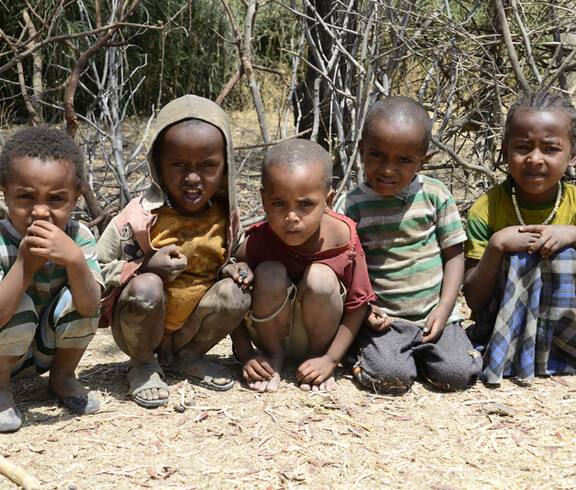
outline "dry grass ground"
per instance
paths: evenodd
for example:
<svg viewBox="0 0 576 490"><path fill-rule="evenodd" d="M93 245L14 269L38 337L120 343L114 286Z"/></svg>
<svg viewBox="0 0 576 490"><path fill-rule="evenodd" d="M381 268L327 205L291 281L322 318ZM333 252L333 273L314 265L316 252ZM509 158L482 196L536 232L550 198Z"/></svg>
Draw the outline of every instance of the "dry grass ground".
<svg viewBox="0 0 576 490"><path fill-rule="evenodd" d="M29 471L43 482L43 488L66 489L140 488L316 488L329 489L352 488L572 488L576 486L576 377L544 378L525 386L506 381L496 390L480 385L459 393L441 393L429 385L417 383L405 396L379 396L359 388L345 369L338 369L339 388L333 393L311 395L300 392L293 377L294 365L286 365L285 380L276 394L256 394L239 381L231 391L219 394L168 376L172 396L168 407L149 411L134 404L126 394L127 359L115 345L108 330L100 330L81 363L79 374L86 386L99 392L104 403L99 413L75 418L46 395L47 377L17 382L15 389L16 400L24 416L24 427L16 433L0 435L0 454ZM231 366L239 377L239 366L230 354L229 340L224 340L209 355ZM16 487L2 476L0 488Z"/></svg>
<svg viewBox="0 0 576 490"><path fill-rule="evenodd" d="M15 385L15 397L24 417L24 426L17 433L0 435L0 454L35 475L46 489L164 488L193 489L257 488L262 489L298 488L329 489L366 488L423 488L446 489L475 488L575 488L576 480L576 377L540 378L530 384L518 384L508 380L495 390L479 384L461 393L443 393L418 381L405 396L379 396L359 388L345 368L337 369L338 391L324 394L301 393L294 380L295 365L287 365L279 392L272 394L255 394L239 381L232 390L222 393L209 391L170 376L166 377L172 393L169 406L151 411L137 406L126 394L127 357L117 349L108 330L100 330L90 346L77 371L84 385L99 392L103 403L100 413L81 417L72 416L47 395L47 377L19 381ZM253 168L245 169L246 180L239 183L239 197L244 210L257 200L258 174ZM225 339L208 356L230 366L240 378L240 367L231 354L230 340ZM0 489L17 487L0 474Z"/></svg>

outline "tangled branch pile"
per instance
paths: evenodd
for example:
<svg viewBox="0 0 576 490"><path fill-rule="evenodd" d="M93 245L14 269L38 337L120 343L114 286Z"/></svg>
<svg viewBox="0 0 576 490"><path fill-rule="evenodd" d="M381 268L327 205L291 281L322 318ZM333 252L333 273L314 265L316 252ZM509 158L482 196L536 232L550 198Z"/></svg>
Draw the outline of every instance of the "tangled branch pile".
<svg viewBox="0 0 576 490"><path fill-rule="evenodd" d="M0 36L5 43L0 55L0 99L4 105L0 118L5 127L18 113L34 124L63 123L82 143L88 157L86 220L100 219L98 226L105 226L106 216L146 188L145 143L158 107L173 97L192 91L212 98L233 108L254 111L258 121L258 147L296 135L316 139L333 153L338 193L354 184L362 170L357 163L357 141L368 106L379 97L398 94L414 96L427 106L435 121L433 143L438 151L427 170L441 171L463 208L502 177L498 161L501 127L507 107L520 93L540 89L554 90L571 97L576 89L576 57L575 8L573 2L513 0L469 1L457 0L346 0L233 1L167 2L157 9L138 0L89 6L82 1L44 3L39 0L0 5ZM243 165L253 147L238 152L240 171L253 172L252 165ZM195 81L186 70L178 65L194 67ZM166 70L171 70L179 76L173 79Z"/></svg>

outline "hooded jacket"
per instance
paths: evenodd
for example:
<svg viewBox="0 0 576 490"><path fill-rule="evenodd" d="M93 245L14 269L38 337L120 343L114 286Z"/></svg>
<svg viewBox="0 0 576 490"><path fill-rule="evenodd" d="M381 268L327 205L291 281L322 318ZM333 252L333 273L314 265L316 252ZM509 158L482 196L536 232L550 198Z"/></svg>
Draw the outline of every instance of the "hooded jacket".
<svg viewBox="0 0 576 490"><path fill-rule="evenodd" d="M162 179L153 158L155 144L162 132L174 124L187 119L198 119L216 126L223 135L226 147L225 168L223 176L214 198L228 205L229 215L226 237L226 258L220 270L230 261L242 238L242 232L236 194L236 179L232 140L227 116L221 108L210 100L193 95L186 95L170 102L158 114L155 129L147 155L147 160L151 185L144 195L131 200L128 204L113 220L105 230L97 244L97 253L106 287L105 298L103 302L105 323L109 324L111 310L116 295L129 280L136 275L145 257L154 254L157 250L151 245L150 232L156 221L156 216L151 212L164 204L166 197Z"/></svg>

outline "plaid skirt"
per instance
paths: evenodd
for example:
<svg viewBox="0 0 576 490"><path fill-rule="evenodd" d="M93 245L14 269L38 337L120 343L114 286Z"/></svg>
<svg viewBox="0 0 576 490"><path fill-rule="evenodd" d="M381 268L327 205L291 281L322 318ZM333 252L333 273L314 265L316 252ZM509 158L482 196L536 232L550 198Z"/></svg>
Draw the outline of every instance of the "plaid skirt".
<svg viewBox="0 0 576 490"><path fill-rule="evenodd" d="M483 351L484 364L480 379L486 383L499 384L505 376L514 376L521 379L534 379L535 375L571 374L576 372L576 249L569 247L557 252L546 260L538 254L530 255L526 252L508 253L503 261L494 297L486 310L479 313L476 324L466 330L476 349Z"/></svg>

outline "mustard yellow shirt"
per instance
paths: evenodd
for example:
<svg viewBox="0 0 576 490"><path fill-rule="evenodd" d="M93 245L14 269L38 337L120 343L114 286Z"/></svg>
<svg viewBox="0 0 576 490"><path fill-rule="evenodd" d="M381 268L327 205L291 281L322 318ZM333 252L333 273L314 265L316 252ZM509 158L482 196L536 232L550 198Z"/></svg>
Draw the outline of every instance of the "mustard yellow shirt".
<svg viewBox="0 0 576 490"><path fill-rule="evenodd" d="M165 205L152 212L157 216L157 220L150 232L152 245L157 249L172 244L176 244L179 250L187 259L187 267L176 279L163 283L167 296L167 307L165 325L167 331L176 331L184 325L204 295L216 281L218 270L224 262L226 251L225 247L226 243L227 209L215 202L207 212L197 216L185 216Z"/></svg>

